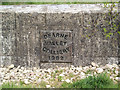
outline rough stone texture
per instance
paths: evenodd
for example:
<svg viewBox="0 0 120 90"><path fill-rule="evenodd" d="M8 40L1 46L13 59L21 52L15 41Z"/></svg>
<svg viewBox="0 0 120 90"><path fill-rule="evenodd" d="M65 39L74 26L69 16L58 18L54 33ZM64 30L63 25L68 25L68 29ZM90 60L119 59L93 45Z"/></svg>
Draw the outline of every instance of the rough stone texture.
<svg viewBox="0 0 120 90"><path fill-rule="evenodd" d="M2 39L1 37L2 35L2 13L0 13L0 64L1 66L2 56L1 58L2 54L2 41L1 43Z"/></svg>
<svg viewBox="0 0 120 90"><path fill-rule="evenodd" d="M103 31L103 27L110 28L106 26L106 22L104 16L104 15L108 10L104 9L102 4L100 5L101 4L93 5L95 4L87 5L82 4L84 5L79 4L81 5L37 5L23 6L25 5L17 6L0 6L0 11L2 14L2 33L0 30L0 36L1 34L0 40L2 41L2 45L0 44L0 48L2 47L2 55L0 52L0 58L1 64L5 65L5 66L12 63L16 66L21 65L21 66L32 67L34 66L39 67L40 65L44 67L45 65L49 67L49 65L51 66L55 66L50 63L51 64L44 64L44 65L40 63L41 58L40 57L41 53L40 48L41 50L40 41L40 31L43 30L72 30L73 32L73 41L74 45L73 51L74 55L72 64L76 66L83 65L88 65L93 61L97 63L103 64L110 63L118 63L118 42L114 40L114 37L109 39L104 38ZM90 39L86 37L90 35ZM67 66L65 62L64 66ZM106 13L106 17L108 16ZM93 35L91 34L94 33ZM118 36L117 34L116 37Z"/></svg>

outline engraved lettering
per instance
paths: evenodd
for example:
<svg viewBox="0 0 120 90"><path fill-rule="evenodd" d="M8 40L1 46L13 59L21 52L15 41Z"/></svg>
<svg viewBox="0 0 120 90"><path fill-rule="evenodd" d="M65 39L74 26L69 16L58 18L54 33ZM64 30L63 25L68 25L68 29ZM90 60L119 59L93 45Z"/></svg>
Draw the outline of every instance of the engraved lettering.
<svg viewBox="0 0 120 90"><path fill-rule="evenodd" d="M41 62L42 60L45 61L56 61L54 62L60 61L65 62L63 61L67 62L65 61L71 61L72 59L71 60L72 54L72 47L71 49L72 41L72 32L70 31L63 31L65 30L61 31L63 30L50 31L49 29L49 31L45 30L47 31L42 31L41 34L41 52L42 58Z"/></svg>
<svg viewBox="0 0 120 90"><path fill-rule="evenodd" d="M67 38L71 36L68 34L61 33L57 33L53 32L54 33L45 33L44 35L44 39L47 39L52 37L61 38L67 39Z"/></svg>
<svg viewBox="0 0 120 90"><path fill-rule="evenodd" d="M54 45L52 46L58 45L56 46L60 45L58 46L63 46L67 44L67 42L65 41L48 41L44 40L43 43L43 45Z"/></svg>
<svg viewBox="0 0 120 90"><path fill-rule="evenodd" d="M66 49L56 50L48 49L47 47L43 47L43 51L47 53L54 54L62 54L70 52L69 51L69 47L65 48Z"/></svg>

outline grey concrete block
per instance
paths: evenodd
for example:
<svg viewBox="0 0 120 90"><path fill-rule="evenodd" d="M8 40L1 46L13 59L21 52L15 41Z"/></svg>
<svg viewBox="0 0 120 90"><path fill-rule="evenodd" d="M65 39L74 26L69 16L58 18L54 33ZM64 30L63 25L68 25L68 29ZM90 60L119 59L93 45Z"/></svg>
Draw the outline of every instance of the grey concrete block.
<svg viewBox="0 0 120 90"><path fill-rule="evenodd" d="M8 64L12 63L16 66L20 65L23 66L28 67L32 67L34 66L39 67L41 66L43 68L47 66L48 67L54 66L55 68L55 65L62 66L68 66L73 65L78 66L83 65L81 66L89 65L93 61L100 64L113 63L117 63L117 58L119 53L118 48L118 41L113 39L115 38L119 38L117 34L110 38L111 39L106 39L104 33L103 28L105 27L108 31L110 28L105 20L109 20L108 10L104 10L104 8L100 5L101 6L93 5L58 5L40 5L36 6L32 5L34 6L17 6L14 8L15 6L9 6L6 10L3 8L0 9L0 12L2 12L2 26L0 26L2 29L0 35L2 38L0 37L1 42L0 45L0 49L2 49L1 60L1 64L7 65L6 64L8 61ZM66 31L72 31L72 45L73 43L72 52L72 56L70 53L66 54L67 58L71 59L73 61L70 63L42 63L42 58L40 57L44 57L48 55L42 53L41 48L42 48L41 41L42 38L41 31L50 31L46 33L48 33L53 30L57 32L58 31L63 31L63 33ZM55 40L59 41L59 39L62 40L61 38L57 39L53 37L48 40L56 41ZM54 49L56 48L59 49L60 47L55 45L51 48ZM120 22L119 21L119 14L116 19L116 23ZM50 48L49 44L47 47ZM61 49L63 48L65 47L61 47Z"/></svg>

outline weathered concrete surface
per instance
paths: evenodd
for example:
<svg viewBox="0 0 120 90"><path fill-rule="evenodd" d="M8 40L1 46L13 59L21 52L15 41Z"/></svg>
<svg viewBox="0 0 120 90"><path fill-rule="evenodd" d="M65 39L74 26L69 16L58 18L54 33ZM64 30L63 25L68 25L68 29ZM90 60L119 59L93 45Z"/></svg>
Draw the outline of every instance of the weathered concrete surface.
<svg viewBox="0 0 120 90"><path fill-rule="evenodd" d="M103 27L105 27L108 29L111 27L106 26L107 24L105 20L104 16L109 17L107 14L104 14L109 10L107 10L102 7L104 6L99 4L95 5L94 4L88 5L81 4L79 5L33 5L27 6L29 5L11 6L0 6L0 11L2 14L2 34L0 40L1 38L2 43L1 48L2 55L0 56L1 60L1 64L6 65L4 66L11 64L11 63L15 64L15 66L21 65L22 66L31 67L35 66L39 67L41 65L46 66L40 63L41 57L40 34L41 30L72 30L73 32L73 40L74 46L73 44L74 49L73 51L74 55L72 64L76 66L83 65L87 65L94 61L95 62L100 64L113 63L118 63L118 44L117 40L114 40L115 37L111 38L107 40L103 34ZM90 34L91 38L87 38ZM120 14L119 14L117 18L119 18ZM49 65L47 64L46 64L47 67ZM115 35L116 37L117 39L117 35ZM66 62L65 65L66 67Z"/></svg>
<svg viewBox="0 0 120 90"><path fill-rule="evenodd" d="M67 4L57 5L53 5L47 4L49 5L9 5L5 6L4 4L4 6L0 6L0 12L8 12L23 13L31 13L35 12L40 13L74 13L85 12L89 13L94 12L95 14L95 12L99 13L97 12L103 13L108 12L108 10L104 8L104 4L76 4L78 5L74 4ZM116 4L116 8L115 6L114 10L118 10L118 4Z"/></svg>
<svg viewBox="0 0 120 90"><path fill-rule="evenodd" d="M1 62L2 58L1 60L2 56L1 58L2 54L2 41L1 43L2 39L1 40L2 32L2 13L0 13L0 64L1 66ZM0 1L0 6L2 4Z"/></svg>

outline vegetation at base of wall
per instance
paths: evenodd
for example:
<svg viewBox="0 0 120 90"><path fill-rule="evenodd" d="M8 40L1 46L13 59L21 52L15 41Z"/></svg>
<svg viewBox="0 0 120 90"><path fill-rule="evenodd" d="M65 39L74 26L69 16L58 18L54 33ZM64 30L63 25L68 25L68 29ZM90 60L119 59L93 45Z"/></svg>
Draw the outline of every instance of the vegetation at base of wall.
<svg viewBox="0 0 120 90"><path fill-rule="evenodd" d="M18 82L20 83L14 82L9 82L2 84L2 88L45 88L47 84L47 82L43 81L41 81L39 85L33 85L35 84L31 85L33 84L27 84L27 85L22 81Z"/></svg>
<svg viewBox="0 0 120 90"><path fill-rule="evenodd" d="M29 5L29 4L36 4L36 5L39 5L39 4L98 4L98 3L106 3L106 2L2 2L2 5ZM109 3L112 3L112 2L109 2ZM108 2L107 3L108 3ZM117 2L116 3L117 3Z"/></svg>
<svg viewBox="0 0 120 90"><path fill-rule="evenodd" d="M32 86L30 85L24 85L24 84L21 80L18 85L17 83L16 85L16 82L9 82L2 84L2 88L32 88Z"/></svg>
<svg viewBox="0 0 120 90"><path fill-rule="evenodd" d="M101 74L96 75L98 76L90 76L84 79L80 80L77 81L72 83L68 83L64 82L61 86L63 88L118 88L118 84L114 84L114 83L107 74L103 73Z"/></svg>
<svg viewBox="0 0 120 90"><path fill-rule="evenodd" d="M116 84L111 80L109 75L105 73L102 73L95 76L94 74L94 76L90 76L84 79L78 80L72 83L62 82L63 83L59 85L61 86L57 87L59 86L55 87L57 86L55 85L52 86L56 88L118 88L118 84ZM25 85L24 82L20 81L17 85L16 82L12 82L4 83L2 86L2 88L46 88L46 85L49 84L44 81L41 81L40 84L34 85L29 85L31 84ZM58 81L60 84L61 82ZM119 87L120 89L120 84Z"/></svg>

